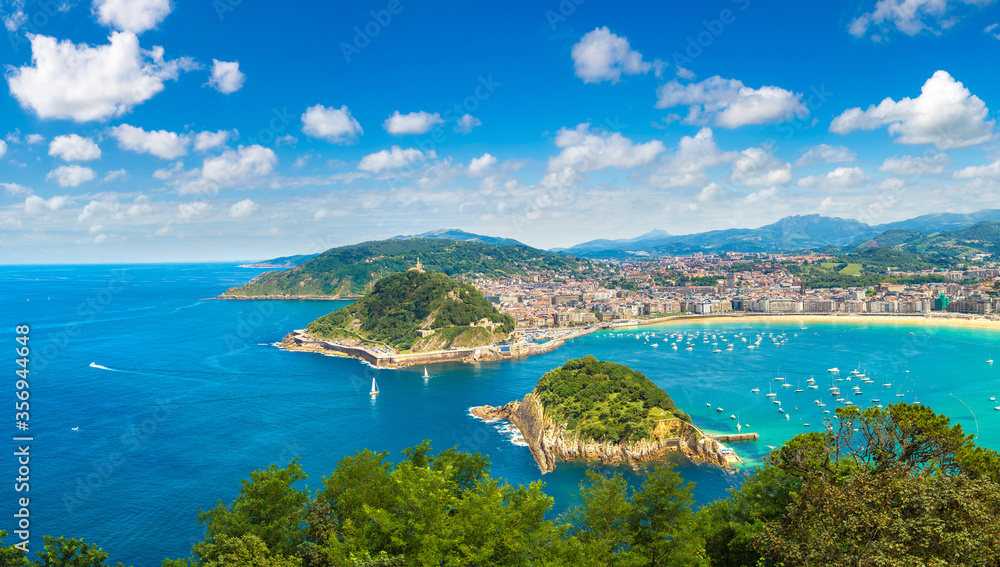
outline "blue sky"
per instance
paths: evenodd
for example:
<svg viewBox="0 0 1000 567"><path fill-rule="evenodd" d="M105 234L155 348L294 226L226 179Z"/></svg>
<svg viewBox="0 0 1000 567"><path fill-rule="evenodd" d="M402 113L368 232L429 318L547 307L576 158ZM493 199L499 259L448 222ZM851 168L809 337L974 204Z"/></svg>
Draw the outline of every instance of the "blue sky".
<svg viewBox="0 0 1000 567"><path fill-rule="evenodd" d="M824 3L748 0L615 4L593 0L494 3L394 0L342 3L144 0L0 0L7 41L0 41L6 88L0 107L0 263L183 261L260 259L445 227L511 238L542 248L566 246L594 238L629 238L656 228L678 234L767 224L787 215L816 213L878 224L941 211L968 212L997 206L1000 172L998 137L1000 16L996 0L857 0Z"/></svg>

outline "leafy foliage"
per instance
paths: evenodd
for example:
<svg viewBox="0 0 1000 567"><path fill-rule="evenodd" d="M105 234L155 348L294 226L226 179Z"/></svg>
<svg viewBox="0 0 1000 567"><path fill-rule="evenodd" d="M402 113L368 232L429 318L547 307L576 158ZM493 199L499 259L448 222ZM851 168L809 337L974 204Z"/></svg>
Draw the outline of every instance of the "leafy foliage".
<svg viewBox="0 0 1000 567"><path fill-rule="evenodd" d="M484 318L499 325L500 333L510 333L516 324L511 316L500 314L473 286L456 282L444 274L426 273L411 270L381 279L365 297L354 303L315 320L306 329L314 335L330 338L350 334L405 350L411 347L420 337L418 330L426 325L432 329L445 329L449 327L466 327ZM453 341L458 335L448 337Z"/></svg>
<svg viewBox="0 0 1000 567"><path fill-rule="evenodd" d="M439 272L452 276L480 274L485 277L500 278L516 275L527 275L529 271L552 270L562 273L572 273L585 266L593 267L590 262L553 254L525 246L496 246L475 242L422 238L418 239L374 241L330 249L293 269L264 273L245 285L228 289L224 295L239 296L274 295L361 296L371 289L375 282L391 274L403 272L413 267L418 259L428 271Z"/></svg>
<svg viewBox="0 0 1000 567"><path fill-rule="evenodd" d="M543 375L534 391L539 397L547 416L558 421L566 421L568 432L578 432L582 437L599 441L628 442L650 438L654 427L664 411L687 422L689 417L678 409L669 395L641 373L619 364L601 361L589 355L583 358L568 361L562 366Z"/></svg>

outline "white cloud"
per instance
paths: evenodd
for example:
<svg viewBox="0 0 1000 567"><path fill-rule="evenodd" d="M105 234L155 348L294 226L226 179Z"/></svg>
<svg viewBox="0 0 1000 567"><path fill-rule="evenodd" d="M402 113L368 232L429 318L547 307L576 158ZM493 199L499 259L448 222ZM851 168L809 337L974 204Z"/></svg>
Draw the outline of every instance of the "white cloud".
<svg viewBox="0 0 1000 567"><path fill-rule="evenodd" d="M0 183L0 187L4 189L5 193L11 196L19 197L20 196L26 196L31 194L31 190L19 184L15 183Z"/></svg>
<svg viewBox="0 0 1000 567"><path fill-rule="evenodd" d="M825 144L821 144L807 150L795 163L795 167L804 167L824 163L835 163L852 162L857 159L857 154L848 148L841 146L833 146Z"/></svg>
<svg viewBox="0 0 1000 567"><path fill-rule="evenodd" d="M124 169L117 169L109 172L103 177L102 182L109 182L117 180L124 179L127 177L127 171Z"/></svg>
<svg viewBox="0 0 1000 567"><path fill-rule="evenodd" d="M730 179L750 187L764 187L788 184L792 179L792 169L791 164L782 162L764 149L755 147L744 150L734 162L732 168Z"/></svg>
<svg viewBox="0 0 1000 567"><path fill-rule="evenodd" d="M26 136L26 143L31 144L39 144L45 142L45 137L39 134L30 134Z"/></svg>
<svg viewBox="0 0 1000 567"><path fill-rule="evenodd" d="M798 180L797 185L807 187L815 187L834 190L860 187L866 183L869 178L867 173L859 167L839 167L822 176L809 176Z"/></svg>
<svg viewBox="0 0 1000 567"><path fill-rule="evenodd" d="M402 149L398 146L392 146L390 150L384 150L364 156L358 165L358 169L375 173L379 173L386 170L393 169L397 169L423 160L435 158L436 154L433 151L426 153L414 148Z"/></svg>
<svg viewBox="0 0 1000 567"><path fill-rule="evenodd" d="M92 10L99 22L103 25L123 31L138 34L156 27L170 14L172 7L169 0L93 0Z"/></svg>
<svg viewBox="0 0 1000 567"><path fill-rule="evenodd" d="M872 26L877 29L870 39L876 41L883 41L887 39L891 27L911 37L925 31L936 34L954 25L960 18L959 12L966 6L982 7L991 4L995 0L879 0L872 12L865 13L852 20L848 28L849 32L856 37L863 37Z"/></svg>
<svg viewBox="0 0 1000 567"><path fill-rule="evenodd" d="M498 159L487 152L480 157L471 159L468 169L469 175L477 177L483 176L489 171L491 167L497 163Z"/></svg>
<svg viewBox="0 0 1000 567"><path fill-rule="evenodd" d="M622 74L642 74L647 72L653 67L650 63L642 61L642 56L639 52L632 50L627 39L610 32L607 27L602 27L585 34L579 42L572 47L571 55L574 62L575 74L586 83L597 83L606 80L616 84L620 79Z"/></svg>
<svg viewBox="0 0 1000 567"><path fill-rule="evenodd" d="M7 143L1 140L0 141L0 157L2 157L6 152L8 148Z"/></svg>
<svg viewBox="0 0 1000 567"><path fill-rule="evenodd" d="M47 174L46 179L55 179L61 187L77 187L83 183L91 181L96 178L96 172L90 168L77 165L70 165L66 166L61 166L51 171Z"/></svg>
<svg viewBox="0 0 1000 567"><path fill-rule="evenodd" d="M954 173L952 178L959 179L965 179L991 177L990 178L1000 177L1000 160L985 165L975 166L968 166Z"/></svg>
<svg viewBox="0 0 1000 567"><path fill-rule="evenodd" d="M157 179L164 180L169 179L183 170L183 162L179 161L173 163L169 168L161 168L154 171L153 177Z"/></svg>
<svg viewBox="0 0 1000 567"><path fill-rule="evenodd" d="M322 138L334 143L349 143L355 141L359 135L363 135L363 131L359 123L352 116L347 106L343 106L339 109L325 107L318 104L307 109L301 118L303 123L303 133L318 138Z"/></svg>
<svg viewBox="0 0 1000 567"><path fill-rule="evenodd" d="M697 200L703 202L711 201L724 194L724 189L716 183L711 183L702 189L697 197Z"/></svg>
<svg viewBox="0 0 1000 567"><path fill-rule="evenodd" d="M213 59L213 64L209 81L209 85L218 91L223 94L230 94L239 90L243 86L245 79L245 74L240 71L238 62L226 62Z"/></svg>
<svg viewBox="0 0 1000 567"><path fill-rule="evenodd" d="M24 208L25 213L31 216L45 214L60 209L67 203L67 198L60 196L56 196L47 200L35 195L30 195L25 199Z"/></svg>
<svg viewBox="0 0 1000 567"><path fill-rule="evenodd" d="M933 174L939 174L943 172L945 168L951 165L954 161L946 154L942 153L938 153L933 155L917 156L906 155L899 157L891 157L884 160L878 171L902 175Z"/></svg>
<svg viewBox="0 0 1000 567"><path fill-rule="evenodd" d="M664 188L679 186L693 187L702 186L708 183L707 170L733 161L739 156L738 152L723 152L715 142L713 131L709 128L702 128L694 137L684 136L679 142L677 151L664 160L651 177L650 181L653 185Z"/></svg>
<svg viewBox="0 0 1000 567"><path fill-rule="evenodd" d="M906 144L933 144L939 149L951 149L977 145L996 139L995 120L987 120L989 111L984 102L944 71L939 69L922 87L920 96L914 99L904 98L897 102L887 97L878 106L872 105L863 111L858 107L849 109L834 119L830 127L831 132L846 134L855 130L869 130L888 125L888 133L898 135L895 142Z"/></svg>
<svg viewBox="0 0 1000 567"><path fill-rule="evenodd" d="M550 158L548 162L548 171L555 172L569 166L579 172L593 171L611 167L622 169L630 169L652 163L657 155L665 151L663 143L658 140L636 145L629 139L616 132L607 132L599 130L591 131L589 123L581 123L574 129L561 128L557 133L555 143L562 151L556 156Z"/></svg>
<svg viewBox="0 0 1000 567"><path fill-rule="evenodd" d="M12 33L16 32L27 22L28 18L24 10L25 4L25 0L12 0L10 14L3 14L3 19L4 25L7 31Z"/></svg>
<svg viewBox="0 0 1000 567"><path fill-rule="evenodd" d="M480 120L470 114L464 114L457 122L455 129L456 132L464 134L470 133L472 129L483 124Z"/></svg>
<svg viewBox="0 0 1000 567"><path fill-rule="evenodd" d="M769 200L778 195L778 189L775 187L771 187L766 189L762 189L756 192L750 194L745 197L745 203L750 204L760 201Z"/></svg>
<svg viewBox="0 0 1000 567"><path fill-rule="evenodd" d="M250 199L245 199L230 206L229 215L232 218L241 219L251 216L260 209L259 205Z"/></svg>
<svg viewBox="0 0 1000 567"><path fill-rule="evenodd" d="M89 161L101 158L102 153L99 147L92 139L82 137L76 134L56 136L50 143L48 155L58 157L65 161Z"/></svg>
<svg viewBox="0 0 1000 567"><path fill-rule="evenodd" d="M195 136L194 147L195 151L202 151L218 147L224 145L230 137L236 134L236 131L220 130L215 132L205 131L200 132Z"/></svg>
<svg viewBox="0 0 1000 567"><path fill-rule="evenodd" d="M438 113L428 113L423 111L417 112L413 112L403 115L399 111L395 111L383 124L384 129L389 133L394 135L417 134L423 134L439 124L443 124L443 120Z"/></svg>
<svg viewBox="0 0 1000 567"><path fill-rule="evenodd" d="M688 114L684 121L690 124L705 124L711 122L724 128L735 128L746 125L774 123L786 121L794 117L804 118L810 112L802 100L802 95L774 86L765 86L758 89L746 87L741 81L714 76L697 83L682 84L675 79L659 87L656 107L662 109L684 106L688 106Z"/></svg>
<svg viewBox="0 0 1000 567"><path fill-rule="evenodd" d="M990 34L996 39L1000 39L1000 32L996 32L997 28L1000 27L1000 23L995 23L988 26L984 29L984 33Z"/></svg>
<svg viewBox="0 0 1000 567"><path fill-rule="evenodd" d="M178 204L178 219L183 220L193 220L205 217L211 212L212 207L209 203L202 201L197 201L195 202Z"/></svg>
<svg viewBox="0 0 1000 567"><path fill-rule="evenodd" d="M59 118L73 120L77 122L102 121L127 113L136 105L144 102L163 90L165 80L176 80L180 72L193 69L197 66L190 58L184 58L167 61L163 58L163 49L155 46L151 51L141 50L137 37L132 33L112 32L109 44L94 47L83 44L77 45L68 40L57 42L55 38L39 35L31 35L32 65L8 70L7 77L11 93L24 108L32 110L42 119Z"/></svg>
<svg viewBox="0 0 1000 567"><path fill-rule="evenodd" d="M271 149L256 145L246 147L241 146L235 151L229 148L220 156L204 159L200 174L204 180L217 183L223 186L231 185L245 181L254 177L269 175L278 161L276 154Z"/></svg>
<svg viewBox="0 0 1000 567"><path fill-rule="evenodd" d="M148 132L141 128L125 124L110 128L111 135L118 140L119 147L137 152L150 154L163 159L174 159L187 153L187 147L190 142L190 136L162 130Z"/></svg>

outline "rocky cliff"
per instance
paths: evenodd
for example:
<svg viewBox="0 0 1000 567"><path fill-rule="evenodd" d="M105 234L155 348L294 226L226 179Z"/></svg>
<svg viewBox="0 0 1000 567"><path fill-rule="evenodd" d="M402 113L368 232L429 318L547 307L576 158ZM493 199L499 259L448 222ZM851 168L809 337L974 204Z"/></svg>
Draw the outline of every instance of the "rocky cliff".
<svg viewBox="0 0 1000 567"><path fill-rule="evenodd" d="M543 473L556 469L556 457L565 460L581 459L596 460L609 464L623 463L632 465L659 459L671 451L679 451L694 460L708 462L728 469L729 465L716 439L702 436L698 430L689 424L677 422L674 428L657 428L652 438L630 443L610 443L581 438L574 432L568 432L565 423L554 422L545 415L544 408L536 394L530 392L520 401L513 401L501 407L487 406L475 407L470 410L474 416L484 419L500 419L512 422L520 431Z"/></svg>

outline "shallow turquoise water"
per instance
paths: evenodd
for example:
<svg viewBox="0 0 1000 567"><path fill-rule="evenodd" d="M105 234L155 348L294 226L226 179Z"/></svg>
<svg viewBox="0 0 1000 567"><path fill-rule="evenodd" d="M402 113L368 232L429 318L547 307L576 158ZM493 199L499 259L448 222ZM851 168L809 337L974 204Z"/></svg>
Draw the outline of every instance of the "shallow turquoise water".
<svg viewBox="0 0 1000 567"><path fill-rule="evenodd" d="M488 454L494 474L516 484L542 480L558 514L570 506L586 466L563 462L553 474L541 475L527 448L512 444L496 427L468 416L469 406L505 403L530 391L540 375L568 359L590 354L637 368L663 387L700 427L717 432L735 431L734 413L762 437L759 441L731 444L751 464L795 434L821 426L823 413L812 401L821 397L833 411L827 367L840 366L842 378L858 366L877 378L860 396L845 396L862 406L877 392L883 404L895 402L898 391L952 417L984 445L1000 449L1000 413L988 397L1000 394L995 369L984 361L1000 354L999 334L985 330L877 324L813 323L722 324L717 322L660 325L584 336L553 352L523 360L472 365L457 363L429 367L430 380L421 379L422 368L380 372L353 360L277 350L270 343L341 305L335 302L221 301L204 300L261 272L216 265L0 267L0 296L4 305L0 337L14 346L14 325L31 324L31 483L32 549L40 549L42 534L65 535L96 542L125 564L157 565L163 557L186 556L205 529L195 522L197 511L232 499L250 470L299 458L313 488L345 456L365 447L388 452L397 460L400 450L430 438L437 448L453 447ZM758 349L738 342L733 351L714 354L698 337L691 352L662 345L663 333L681 331L724 335L765 333ZM679 462L678 471L695 484L695 498L707 503L739 484L739 476L707 466ZM15 477L13 414L0 468ZM788 420L764 397L769 387L777 388ZM11 510L18 495L7 482L0 510ZM780 374L806 391L797 394L772 379ZM373 376L382 390L373 403L367 393ZM0 528L12 532L15 524L3 513ZM787 337L787 343L773 345L768 333ZM815 376L818 390L804 389L809 376ZM838 383L845 395L856 381ZM0 395L14 396L13 380Z"/></svg>

